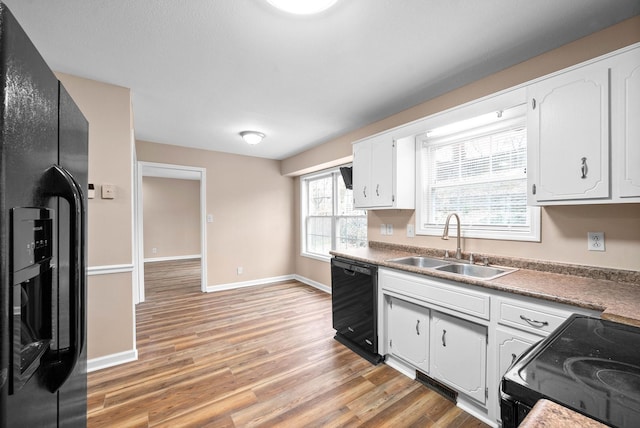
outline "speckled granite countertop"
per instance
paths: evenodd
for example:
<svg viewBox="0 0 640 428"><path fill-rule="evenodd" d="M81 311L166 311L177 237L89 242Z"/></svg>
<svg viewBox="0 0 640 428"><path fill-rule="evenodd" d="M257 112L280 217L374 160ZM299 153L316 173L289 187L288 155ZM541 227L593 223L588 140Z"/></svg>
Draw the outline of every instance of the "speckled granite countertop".
<svg viewBox="0 0 640 428"><path fill-rule="evenodd" d="M540 399L527 416L519 426L519 428L561 428L570 427L593 428L606 428L607 426L590 418L545 399Z"/></svg>
<svg viewBox="0 0 640 428"><path fill-rule="evenodd" d="M477 261L487 256L491 265L519 268L515 272L490 280L475 279L445 272L388 262L390 259L414 255L420 255L432 257L443 257L442 250L423 248L376 242L370 242L367 248L344 251L331 251L332 255L375 264L382 266L456 281L492 289L548 300L603 312L601 318L640 327L640 271L600 268L495 256L473 253ZM468 259L468 254L463 254L464 259Z"/></svg>

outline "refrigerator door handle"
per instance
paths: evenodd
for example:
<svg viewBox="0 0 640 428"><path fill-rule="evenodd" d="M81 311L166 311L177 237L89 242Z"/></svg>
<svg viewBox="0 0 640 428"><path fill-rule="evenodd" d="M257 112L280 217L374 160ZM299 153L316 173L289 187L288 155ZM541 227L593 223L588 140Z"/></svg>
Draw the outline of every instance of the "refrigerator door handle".
<svg viewBox="0 0 640 428"><path fill-rule="evenodd" d="M60 197L68 201L70 208L70 223L69 227L70 235L70 276L69 281L70 287L69 294L70 346L50 355L46 362L48 375L47 384L50 391L55 392L64 384L71 374L79 358L84 346L85 292L84 239L85 211L83 194L80 186L69 172L61 166L55 165L47 170L43 178L43 196L50 197Z"/></svg>

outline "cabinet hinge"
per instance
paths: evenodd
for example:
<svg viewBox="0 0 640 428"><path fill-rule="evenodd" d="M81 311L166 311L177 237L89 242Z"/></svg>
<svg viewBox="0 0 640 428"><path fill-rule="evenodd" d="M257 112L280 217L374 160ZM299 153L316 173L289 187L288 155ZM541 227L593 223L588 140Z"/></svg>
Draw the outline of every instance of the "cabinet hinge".
<svg viewBox="0 0 640 428"><path fill-rule="evenodd" d="M486 344L490 343L489 342L488 331L486 334Z"/></svg>
<svg viewBox="0 0 640 428"><path fill-rule="evenodd" d="M389 340L389 346L391 349L392 345L392 340Z"/></svg>
<svg viewBox="0 0 640 428"><path fill-rule="evenodd" d="M392 202L395 202L395 195L392 195Z"/></svg>
<svg viewBox="0 0 640 428"><path fill-rule="evenodd" d="M396 139L392 140L392 147L394 147L395 149L396 145L396 140L394 140Z"/></svg>
<svg viewBox="0 0 640 428"><path fill-rule="evenodd" d="M488 387L485 387L485 399L488 399L489 395Z"/></svg>

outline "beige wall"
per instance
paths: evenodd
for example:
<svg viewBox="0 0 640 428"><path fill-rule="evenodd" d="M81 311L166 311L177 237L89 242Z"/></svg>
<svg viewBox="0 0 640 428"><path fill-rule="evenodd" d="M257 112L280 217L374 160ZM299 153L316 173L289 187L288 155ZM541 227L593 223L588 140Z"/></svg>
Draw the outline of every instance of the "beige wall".
<svg viewBox="0 0 640 428"><path fill-rule="evenodd" d="M90 270L107 266L122 265L132 267L132 186L131 97L129 89L64 74L57 75L89 122L89 182L95 184L97 197L88 202L88 265ZM88 276L88 359L132 350L135 346L133 332L132 273L109 274L107 269L105 274ZM99 197L101 184L112 184L116 186L116 199L104 200Z"/></svg>
<svg viewBox="0 0 640 428"><path fill-rule="evenodd" d="M528 243L488 240L465 240L463 250L501 255L526 257L565 262L636 270L640 269L640 204L620 205L544 208L542 214L542 243ZM546 53L428 101L293 157L282 161L282 174L294 176L347 159L351 154L351 142L390 128L395 127L525 82L640 41L640 17L636 17ZM406 238L405 229L407 222L413 222L413 211L370 211L369 216L369 239L402 243L433 248L450 248L455 241L446 242L434 237ZM300 244L297 238L296 273L325 284L330 284L328 264L299 256ZM599 253L586 251L588 231L605 232L607 252ZM393 223L395 232L393 236L379 236L379 225ZM299 212L295 220L299 223Z"/></svg>
<svg viewBox="0 0 640 428"><path fill-rule="evenodd" d="M280 161L270 160L141 141L136 141L137 160L206 168L207 213L213 215L215 221L207 224L208 285L217 285L276 277L293 273L294 265L292 260L294 235L293 179L280 175ZM244 274L237 275L237 267L243 267Z"/></svg>
<svg viewBox="0 0 640 428"><path fill-rule="evenodd" d="M200 255L200 181L191 180L151 177L143 177L142 182L144 253L144 259L196 255ZM152 252L154 247L157 253Z"/></svg>

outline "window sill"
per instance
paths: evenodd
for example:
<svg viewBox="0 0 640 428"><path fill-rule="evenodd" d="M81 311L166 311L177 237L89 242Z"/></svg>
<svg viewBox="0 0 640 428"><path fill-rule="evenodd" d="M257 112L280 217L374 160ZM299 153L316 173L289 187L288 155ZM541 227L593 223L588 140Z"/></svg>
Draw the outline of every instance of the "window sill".
<svg viewBox="0 0 640 428"><path fill-rule="evenodd" d="M326 256L315 254L302 252L300 255L307 258L313 259L324 262L329 263L332 257L330 256Z"/></svg>

